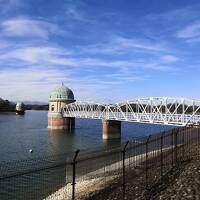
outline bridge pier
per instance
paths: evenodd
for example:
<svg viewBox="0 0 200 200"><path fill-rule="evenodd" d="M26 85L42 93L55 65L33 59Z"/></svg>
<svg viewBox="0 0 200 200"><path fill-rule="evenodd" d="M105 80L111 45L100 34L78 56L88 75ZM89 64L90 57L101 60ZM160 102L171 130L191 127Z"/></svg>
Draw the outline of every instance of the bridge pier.
<svg viewBox="0 0 200 200"><path fill-rule="evenodd" d="M48 128L54 130L62 129L71 130L75 128L75 118L67 117L63 117L61 113L50 113L49 111L48 116Z"/></svg>
<svg viewBox="0 0 200 200"><path fill-rule="evenodd" d="M121 121L113 120L103 120L102 123L103 126L102 131L103 139L116 139L121 137Z"/></svg>

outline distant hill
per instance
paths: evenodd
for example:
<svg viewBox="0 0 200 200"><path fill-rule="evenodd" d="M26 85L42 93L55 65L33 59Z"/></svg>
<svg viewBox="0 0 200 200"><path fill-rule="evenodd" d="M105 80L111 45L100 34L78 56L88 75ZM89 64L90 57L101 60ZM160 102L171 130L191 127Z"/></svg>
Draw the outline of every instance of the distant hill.
<svg viewBox="0 0 200 200"><path fill-rule="evenodd" d="M25 105L25 109L28 110L48 110L49 108L49 106L47 102L32 101L23 101L23 102Z"/></svg>
<svg viewBox="0 0 200 200"><path fill-rule="evenodd" d="M49 108L49 106L47 102L33 101L23 101L23 102L25 105L25 110L48 110Z"/></svg>
<svg viewBox="0 0 200 200"><path fill-rule="evenodd" d="M23 101L24 104L29 105L48 105L48 102L32 101Z"/></svg>
<svg viewBox="0 0 200 200"><path fill-rule="evenodd" d="M35 104L37 105L29 104L25 104L25 109L28 110L48 110L49 109L49 105L48 104L44 105Z"/></svg>

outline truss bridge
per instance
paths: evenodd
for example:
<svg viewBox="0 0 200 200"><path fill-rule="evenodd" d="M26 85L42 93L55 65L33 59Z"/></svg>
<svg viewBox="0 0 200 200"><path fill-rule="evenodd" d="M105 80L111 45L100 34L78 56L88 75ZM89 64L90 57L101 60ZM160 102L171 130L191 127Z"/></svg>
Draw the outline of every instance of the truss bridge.
<svg viewBox="0 0 200 200"><path fill-rule="evenodd" d="M63 117L86 118L95 119L110 120L146 123L171 125L184 126L188 124L195 124L200 122L200 100L188 99L183 98L163 97L151 97L147 98L140 98L122 102L114 104L105 104L89 102L78 101L67 105L62 109L62 113Z"/></svg>

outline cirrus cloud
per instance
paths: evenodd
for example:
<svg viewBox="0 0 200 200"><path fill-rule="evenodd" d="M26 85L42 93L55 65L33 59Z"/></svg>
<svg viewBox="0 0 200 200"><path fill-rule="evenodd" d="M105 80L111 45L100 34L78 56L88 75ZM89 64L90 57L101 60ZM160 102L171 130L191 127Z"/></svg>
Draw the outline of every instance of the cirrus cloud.
<svg viewBox="0 0 200 200"><path fill-rule="evenodd" d="M165 62L175 62L179 60L179 58L173 55L165 55L161 57L161 60Z"/></svg>
<svg viewBox="0 0 200 200"><path fill-rule="evenodd" d="M42 20L39 20L31 19L23 17L19 17L19 18L10 19L2 22L0 25L1 34L4 36L11 37L29 37L27 38L34 37L38 37L43 39L47 39L50 33L51 34L57 34L61 31L58 26L58 25Z"/></svg>
<svg viewBox="0 0 200 200"><path fill-rule="evenodd" d="M182 38L187 38L185 39L200 37L200 21L196 22L195 22L187 26L183 29L178 32L177 37Z"/></svg>

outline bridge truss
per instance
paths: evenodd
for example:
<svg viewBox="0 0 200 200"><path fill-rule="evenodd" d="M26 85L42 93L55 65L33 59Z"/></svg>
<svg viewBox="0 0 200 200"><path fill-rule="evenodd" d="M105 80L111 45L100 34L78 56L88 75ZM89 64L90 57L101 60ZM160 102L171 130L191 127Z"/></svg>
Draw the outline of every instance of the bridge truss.
<svg viewBox="0 0 200 200"><path fill-rule="evenodd" d="M103 104L88 102L84 102L80 101L66 105L62 110L63 117L87 118L107 120L116 120L123 121L136 122L156 124L177 125L184 126L188 124L200 123L200 100L193 100L181 98L161 97L152 97L148 98L140 98L127 101L121 103L111 104Z"/></svg>

